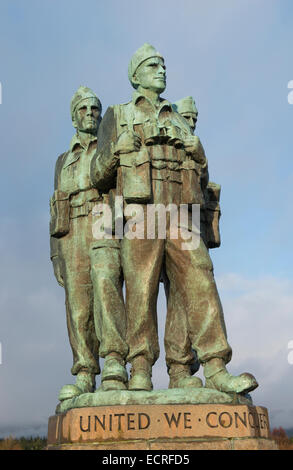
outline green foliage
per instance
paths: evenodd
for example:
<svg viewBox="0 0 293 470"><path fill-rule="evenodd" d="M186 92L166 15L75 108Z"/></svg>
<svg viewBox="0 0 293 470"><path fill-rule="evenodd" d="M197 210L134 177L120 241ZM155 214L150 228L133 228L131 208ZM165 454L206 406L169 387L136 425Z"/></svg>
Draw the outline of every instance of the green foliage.
<svg viewBox="0 0 293 470"><path fill-rule="evenodd" d="M20 445L22 446L23 450L42 450L46 447L47 443L47 439L44 437L32 437L28 438L22 437L19 440Z"/></svg>
<svg viewBox="0 0 293 470"><path fill-rule="evenodd" d="M0 450L23 450L18 441L11 436L8 437L0 440Z"/></svg>
<svg viewBox="0 0 293 470"><path fill-rule="evenodd" d="M16 439L11 436L4 439L0 439L0 450L44 450L47 444L47 439L44 437L21 437Z"/></svg>

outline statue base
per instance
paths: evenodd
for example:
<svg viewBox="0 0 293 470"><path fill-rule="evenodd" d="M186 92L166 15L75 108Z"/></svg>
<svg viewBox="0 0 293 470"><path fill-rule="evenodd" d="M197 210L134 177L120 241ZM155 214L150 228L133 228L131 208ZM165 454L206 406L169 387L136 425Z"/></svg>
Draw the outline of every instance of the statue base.
<svg viewBox="0 0 293 470"><path fill-rule="evenodd" d="M231 396L214 390L202 389L175 389L149 392L104 392L98 391L91 394L84 394L59 404L55 415L49 418L47 450L148 450L152 451L165 450L277 450L277 445L270 439L269 416L266 408L252 405L251 397ZM207 403L208 398L215 401ZM184 403L178 402L184 398Z"/></svg>

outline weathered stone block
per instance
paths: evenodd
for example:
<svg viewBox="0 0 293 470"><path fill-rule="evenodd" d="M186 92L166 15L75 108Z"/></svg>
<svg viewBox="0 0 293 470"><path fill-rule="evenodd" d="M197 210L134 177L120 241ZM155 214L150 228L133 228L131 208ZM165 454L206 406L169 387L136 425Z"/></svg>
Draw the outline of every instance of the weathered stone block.
<svg viewBox="0 0 293 470"><path fill-rule="evenodd" d="M52 448L60 445L82 446L87 445L97 449L182 449L244 449L249 445L253 448L266 448L269 442L269 419L267 409L260 406L221 404L210 404L156 405L120 405L78 408L71 409L64 413L50 417L48 431L48 446Z"/></svg>

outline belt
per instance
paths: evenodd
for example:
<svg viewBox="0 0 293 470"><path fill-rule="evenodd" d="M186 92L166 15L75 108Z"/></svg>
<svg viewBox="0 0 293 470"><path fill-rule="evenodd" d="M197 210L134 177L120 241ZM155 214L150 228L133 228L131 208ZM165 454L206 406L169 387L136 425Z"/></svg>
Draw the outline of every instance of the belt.
<svg viewBox="0 0 293 470"><path fill-rule="evenodd" d="M152 179L155 180L166 181L171 182L182 183L181 175L180 171L171 170L167 168L162 169L158 169L152 168Z"/></svg>
<svg viewBox="0 0 293 470"><path fill-rule="evenodd" d="M88 216L90 212L91 212L93 208L97 203L97 201L86 201L83 205L76 207L71 207L70 210L70 219L76 218L82 216Z"/></svg>

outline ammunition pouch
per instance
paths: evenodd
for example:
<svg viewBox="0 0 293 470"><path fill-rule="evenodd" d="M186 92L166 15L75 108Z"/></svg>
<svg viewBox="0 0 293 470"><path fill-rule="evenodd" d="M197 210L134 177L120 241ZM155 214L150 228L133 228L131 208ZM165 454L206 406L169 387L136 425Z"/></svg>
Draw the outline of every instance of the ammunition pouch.
<svg viewBox="0 0 293 470"><path fill-rule="evenodd" d="M150 158L146 147L142 147L140 151L120 155L121 177L122 195L127 203L146 203L151 200L150 165Z"/></svg>
<svg viewBox="0 0 293 470"><path fill-rule="evenodd" d="M69 197L68 193L63 191L55 190L53 195L50 200L50 212L51 216L50 223L50 235L54 237L59 238L65 235L69 232L69 211L70 213Z"/></svg>
<svg viewBox="0 0 293 470"><path fill-rule="evenodd" d="M204 200L200 184L200 175L197 164L194 160L186 160L181 164L182 186L181 204L200 204L202 207L204 204Z"/></svg>
<svg viewBox="0 0 293 470"><path fill-rule="evenodd" d="M215 183L210 182L207 186L205 193L206 204L205 205L205 233L206 243L208 248L215 248L219 247L221 243L219 227L219 222L221 214L220 205L219 203L221 186Z"/></svg>

